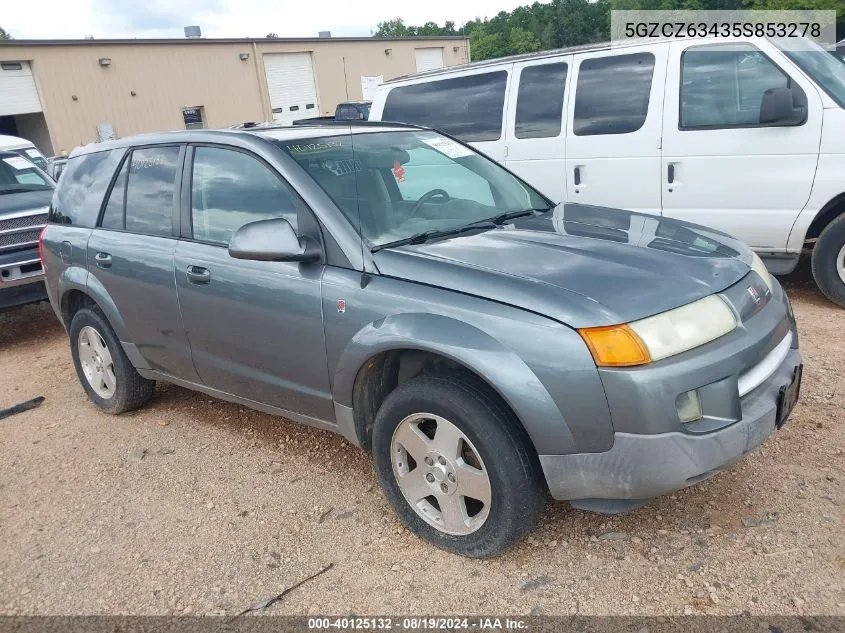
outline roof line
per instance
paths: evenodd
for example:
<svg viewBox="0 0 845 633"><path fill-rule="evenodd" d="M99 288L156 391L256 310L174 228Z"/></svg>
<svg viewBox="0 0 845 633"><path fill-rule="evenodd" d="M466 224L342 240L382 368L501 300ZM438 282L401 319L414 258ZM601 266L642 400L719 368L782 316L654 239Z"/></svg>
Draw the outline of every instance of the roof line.
<svg viewBox="0 0 845 633"><path fill-rule="evenodd" d="M327 38L311 37L269 38L160 38L146 39L142 38L132 39L39 39L23 40L19 39L5 40L0 40L0 47L66 45L120 45L143 44L194 44L198 43L217 44L287 43L338 42L360 42L429 41L433 40L448 41L466 41L469 36L421 36L415 37L383 38L379 37L331 37Z"/></svg>

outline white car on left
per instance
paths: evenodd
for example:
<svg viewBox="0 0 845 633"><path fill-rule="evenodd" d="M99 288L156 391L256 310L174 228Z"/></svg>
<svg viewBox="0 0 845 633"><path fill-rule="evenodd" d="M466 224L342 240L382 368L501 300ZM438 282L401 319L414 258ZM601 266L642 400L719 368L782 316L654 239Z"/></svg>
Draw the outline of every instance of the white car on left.
<svg viewBox="0 0 845 633"><path fill-rule="evenodd" d="M48 163L46 158L35 146L32 142L26 139L18 137L6 135L0 135L0 151L11 151L25 158L42 170L47 171Z"/></svg>

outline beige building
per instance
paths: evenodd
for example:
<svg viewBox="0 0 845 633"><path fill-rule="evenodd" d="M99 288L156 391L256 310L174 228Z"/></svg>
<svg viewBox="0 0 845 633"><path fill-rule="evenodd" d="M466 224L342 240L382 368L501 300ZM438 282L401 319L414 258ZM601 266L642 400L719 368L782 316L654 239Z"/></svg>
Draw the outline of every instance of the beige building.
<svg viewBox="0 0 845 633"><path fill-rule="evenodd" d="M426 69L468 62L470 55L468 39L463 37L383 39L367 38L108 40L37 41L13 40L0 42L0 133L30 138L46 155L69 153L75 146L112 137L189 127L225 127L247 121L278 121L284 124L296 119L333 114L338 102L366 98L364 92L376 84L380 75L384 80Z"/></svg>

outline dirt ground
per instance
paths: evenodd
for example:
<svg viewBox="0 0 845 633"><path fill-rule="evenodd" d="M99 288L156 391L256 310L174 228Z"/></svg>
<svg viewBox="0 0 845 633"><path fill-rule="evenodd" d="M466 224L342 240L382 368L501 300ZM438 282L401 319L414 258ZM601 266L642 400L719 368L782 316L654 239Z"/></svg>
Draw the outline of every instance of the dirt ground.
<svg viewBox="0 0 845 633"><path fill-rule="evenodd" d="M814 287L806 263L785 280L799 324L805 369L801 400L788 424L739 465L702 484L662 498L625 516L609 517L573 510L566 503L549 502L538 531L504 556L490 561L467 560L432 548L403 529L377 487L369 456L338 437L169 385L160 385L154 402L139 412L118 417L102 414L88 402L72 368L67 337L46 303L0 316L0 409L39 395L47 396L43 406L0 422L0 614L233 614L333 562L335 567L267 610L275 614L639 614L845 614L845 539L843 532L845 464L845 311L826 301Z"/></svg>

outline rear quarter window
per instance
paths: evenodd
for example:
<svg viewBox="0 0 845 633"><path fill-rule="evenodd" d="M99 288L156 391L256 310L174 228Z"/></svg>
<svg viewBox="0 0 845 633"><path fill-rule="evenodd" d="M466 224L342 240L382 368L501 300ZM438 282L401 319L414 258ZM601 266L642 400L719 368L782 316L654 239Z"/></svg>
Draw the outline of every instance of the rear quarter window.
<svg viewBox="0 0 845 633"><path fill-rule="evenodd" d="M91 153L69 158L52 200L49 221L53 223L91 228L95 226L103 198L116 167L125 151L121 149Z"/></svg>
<svg viewBox="0 0 845 633"><path fill-rule="evenodd" d="M385 121L401 122L422 125L440 130L467 142L495 141L501 139L507 76L507 71L501 71L461 76L394 88L388 93L381 119Z"/></svg>

